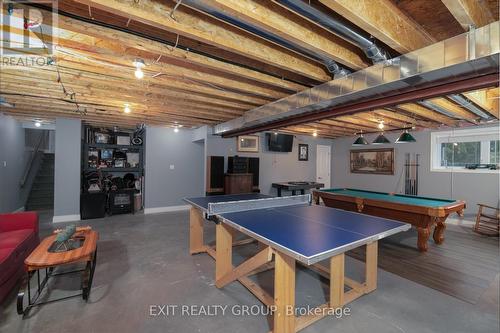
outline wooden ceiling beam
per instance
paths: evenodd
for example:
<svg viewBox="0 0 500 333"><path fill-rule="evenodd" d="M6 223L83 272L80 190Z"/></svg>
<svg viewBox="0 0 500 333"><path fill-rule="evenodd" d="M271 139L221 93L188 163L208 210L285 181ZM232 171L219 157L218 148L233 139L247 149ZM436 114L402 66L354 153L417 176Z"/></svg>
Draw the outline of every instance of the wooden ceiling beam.
<svg viewBox="0 0 500 333"><path fill-rule="evenodd" d="M407 124L398 120L393 119L389 119L382 117L378 116L377 114L372 111L368 111L370 112L363 112L355 114L354 115L355 117L364 119L370 121L378 126L382 120L384 123L384 129L387 129L401 127L405 127Z"/></svg>
<svg viewBox="0 0 500 333"><path fill-rule="evenodd" d="M153 75L163 75L169 77L186 80L188 82L197 82L215 87L223 91L228 91L247 94L267 99L269 101L284 97L284 94L272 89L263 86L251 84L244 81L216 75L212 73L200 71L195 69L173 65L161 61L156 63L148 63L143 70L146 76L153 77ZM97 63L103 61L105 66L107 63L112 69L124 70L129 72L131 80L135 80L134 74L135 68L131 65L135 57L115 55L116 56L110 56L78 50L79 55ZM71 54L62 54L58 53L59 58L81 60Z"/></svg>
<svg viewBox="0 0 500 333"><path fill-rule="evenodd" d="M224 73L237 76L279 88L287 91L291 93L300 91L306 88L305 86L270 75L210 57L170 46L159 42L131 34L115 29L108 28L67 17L59 14L58 21L59 28L95 37L108 39L120 44L125 48L131 48L153 53L158 57L165 57L195 65L204 67Z"/></svg>
<svg viewBox="0 0 500 333"><path fill-rule="evenodd" d="M499 104L498 93L499 88L489 88L491 89L486 89L475 91L463 93L469 100L476 104L480 107L485 110L493 116L498 119L500 118Z"/></svg>
<svg viewBox="0 0 500 333"><path fill-rule="evenodd" d="M173 10L175 2L157 2L149 0L143 0L139 2L127 0L76 0L78 1L114 14L133 19L160 29L165 30L197 40L201 42L270 64L289 71L320 81L330 81L330 76L323 67L303 58L296 56L292 53L267 42L258 40L247 33L226 24L221 24L212 18L192 11L181 5L175 12L175 20L169 15Z"/></svg>
<svg viewBox="0 0 500 333"><path fill-rule="evenodd" d="M179 63L170 63L160 57L153 57L152 55L143 53L128 54L119 49L117 45L111 46L109 42L101 42L102 46L95 38L64 30L58 28L57 45L55 46L56 54L58 59L65 59L69 58L80 61L83 59L91 63L107 66L114 70L123 70L130 73L130 78L135 80L134 75L135 68L133 65L134 60L138 57L146 61L146 67L143 71L147 75L161 74L174 76L188 80L207 83L229 91L242 92L267 99L268 102L286 96L285 93L258 83L250 83L235 77L227 77L227 75L204 69L200 67L195 69L193 66L182 67ZM2 30L10 29L10 33L17 33L22 37L22 31L2 25Z"/></svg>
<svg viewBox="0 0 500 333"><path fill-rule="evenodd" d="M432 121L417 119L417 117L411 117L404 114L400 111L388 109L378 109L374 111L378 115L383 119L387 119L391 120L393 119L404 122L407 125L416 125L420 127L429 128L435 128L439 127L439 123Z"/></svg>
<svg viewBox="0 0 500 333"><path fill-rule="evenodd" d="M495 20L485 0L441 0L442 2L448 9L453 16L464 29L466 31L468 31L470 26L473 26L478 28L486 25L495 21Z"/></svg>
<svg viewBox="0 0 500 333"><path fill-rule="evenodd" d="M72 110L76 110L78 106L83 110L100 110L112 112L116 114L122 114L124 109L124 104L114 104L109 102L97 100L90 100L80 99L76 102L68 99L61 99L61 98L34 92L28 96L25 95L21 96L2 91L2 96L12 103L24 103L33 106L34 109L42 107L48 108L55 107L60 107ZM193 119L205 119L218 122L234 118L234 115L230 115L208 109L201 109L174 104L158 106L151 106L145 107L140 104L129 103L129 106L134 114L139 113L143 113L152 116L167 113L183 117L185 118L190 117Z"/></svg>
<svg viewBox="0 0 500 333"><path fill-rule="evenodd" d="M98 98L104 100L113 100L120 104L132 103L136 103L148 106L178 104L190 105L196 107L208 108L214 111L219 111L236 116L240 115L249 108L248 107L233 103L222 103L218 101L211 101L195 96L166 91L161 94L149 93L147 89L135 91L128 89L110 86L108 87L101 85L97 87L88 87L69 84L65 84L66 89L75 93L76 98ZM4 77L0 83L2 90L10 87L16 89L15 92L23 94L26 89L26 94L30 94L36 87L37 91L50 93L53 96L66 97L59 83L47 81L32 81L30 78L18 77L14 80ZM29 85L29 91L25 88Z"/></svg>
<svg viewBox="0 0 500 333"><path fill-rule="evenodd" d="M100 122L109 126L124 124L133 127L141 123L147 123L151 125L172 125L176 124L176 118L166 117L163 119L159 118L151 119L147 119L144 117L116 117L99 114L93 114L81 115L77 113L58 110L47 110L42 114L35 114L29 109L0 107L0 112L6 114L26 117L28 119L34 119L40 117L51 119L54 119L58 117L64 117L80 119L83 121ZM213 122L205 121L205 124L209 125L213 124ZM185 126L190 126L188 121L184 121Z"/></svg>
<svg viewBox="0 0 500 333"><path fill-rule="evenodd" d="M438 106L455 115L459 118L469 121L475 124L477 124L480 117L462 108L461 107L445 98L435 98L427 100Z"/></svg>
<svg viewBox="0 0 500 333"><path fill-rule="evenodd" d="M321 123L342 128L345 128L354 133L363 130L370 130L374 127L370 123L370 126L366 126L345 121L346 120L339 120L336 118L331 118L333 119L328 119L320 120Z"/></svg>
<svg viewBox="0 0 500 333"><path fill-rule="evenodd" d="M282 7L269 1L253 0L214 0L201 2L224 13L232 17L235 17L253 25L258 26L282 38L295 44L338 62L356 70L364 68L369 65L358 48L323 29L320 29L306 20L300 19Z"/></svg>
<svg viewBox="0 0 500 333"><path fill-rule="evenodd" d="M395 50L403 54L426 46L431 44L436 41L420 26L409 17L402 12L391 0L379 0L375 1L371 0L320 0L320 2L353 23L383 42Z"/></svg>
<svg viewBox="0 0 500 333"><path fill-rule="evenodd" d="M457 121L448 117L426 108L417 104L411 103L401 104L396 106L396 109L400 109L412 114L443 124L453 127L457 125Z"/></svg>
<svg viewBox="0 0 500 333"><path fill-rule="evenodd" d="M314 130L314 128L305 126L306 125L301 125L299 126L294 126L283 128L286 130L290 130L302 135L308 135L312 136L313 133L316 132L318 136L326 138L335 138L339 136L324 130Z"/></svg>
<svg viewBox="0 0 500 333"><path fill-rule="evenodd" d="M218 87L205 83L195 82L191 80L185 80L181 77L170 76L146 77L140 81L130 77L132 73L116 70L111 73L109 69L102 66L90 66L78 61L74 61L62 59L58 62L60 74L70 75L76 79L87 80L97 82L109 82L113 84L125 83L130 87L138 87L142 89L147 88L160 93L164 90L177 91L190 94L215 98L237 102L251 106L261 105L268 102L268 100L245 94L219 89ZM38 73L44 70L56 76L55 68L51 67L50 69L42 68L34 70Z"/></svg>
<svg viewBox="0 0 500 333"><path fill-rule="evenodd" d="M366 128L370 128L375 130L378 129L378 125L376 121L367 120L357 116L357 114L351 114L353 115L345 116L338 116L333 119L348 122L353 124L357 124L365 126ZM392 126L388 126L389 129Z"/></svg>

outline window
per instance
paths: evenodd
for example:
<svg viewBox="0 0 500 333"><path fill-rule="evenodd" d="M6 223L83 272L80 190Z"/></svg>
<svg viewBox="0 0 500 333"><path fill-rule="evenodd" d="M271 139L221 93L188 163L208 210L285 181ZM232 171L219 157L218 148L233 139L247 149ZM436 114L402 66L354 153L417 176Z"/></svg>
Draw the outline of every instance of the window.
<svg viewBox="0 0 500 333"><path fill-rule="evenodd" d="M500 164L500 152L499 127L485 127L478 128L458 130L443 132L437 132L431 133L431 169L434 171L443 171L460 170L470 172L499 172L497 171L481 168L473 170L465 167L469 165L488 164Z"/></svg>
<svg viewBox="0 0 500 333"><path fill-rule="evenodd" d="M481 142L455 142L453 143L441 143L441 167L464 167L468 164L481 164Z"/></svg>
<svg viewBox="0 0 500 333"><path fill-rule="evenodd" d="M493 140L491 141L490 142L490 163L495 164L500 164L500 141L498 140Z"/></svg>

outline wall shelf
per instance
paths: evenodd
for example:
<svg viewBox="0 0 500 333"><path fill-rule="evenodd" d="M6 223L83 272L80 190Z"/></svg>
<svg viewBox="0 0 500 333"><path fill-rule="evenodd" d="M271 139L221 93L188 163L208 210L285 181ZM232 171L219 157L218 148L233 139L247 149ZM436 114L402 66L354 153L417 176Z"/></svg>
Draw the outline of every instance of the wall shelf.
<svg viewBox="0 0 500 333"><path fill-rule="evenodd" d="M123 168L117 167L99 168L93 168L87 167L89 168L84 168L85 173L86 172L95 171L97 172L99 170L103 172L142 172L143 170L143 168Z"/></svg>
<svg viewBox="0 0 500 333"><path fill-rule="evenodd" d="M133 149L142 150L144 146L140 145L121 145L113 144L95 143L85 143L84 145L89 148L104 149Z"/></svg>

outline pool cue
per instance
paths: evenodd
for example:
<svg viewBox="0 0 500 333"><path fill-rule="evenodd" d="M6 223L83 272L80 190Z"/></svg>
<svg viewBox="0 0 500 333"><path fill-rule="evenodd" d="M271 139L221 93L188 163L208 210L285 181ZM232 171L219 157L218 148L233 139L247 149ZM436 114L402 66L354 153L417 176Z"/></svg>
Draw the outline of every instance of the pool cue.
<svg viewBox="0 0 500 333"><path fill-rule="evenodd" d="M407 154L405 154L405 159L404 170L405 178L404 185L405 183L404 187L405 186L404 190L404 194L407 194L408 181L407 170Z"/></svg>
<svg viewBox="0 0 500 333"><path fill-rule="evenodd" d="M419 160L420 154L417 154L416 159L417 157L417 164L415 168L415 195L418 195L418 168L420 165Z"/></svg>

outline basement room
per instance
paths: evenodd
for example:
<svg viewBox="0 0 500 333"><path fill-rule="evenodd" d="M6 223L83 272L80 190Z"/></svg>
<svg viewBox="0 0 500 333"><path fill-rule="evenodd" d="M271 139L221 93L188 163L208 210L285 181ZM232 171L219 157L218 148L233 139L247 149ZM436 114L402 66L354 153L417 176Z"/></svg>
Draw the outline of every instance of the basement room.
<svg viewBox="0 0 500 333"><path fill-rule="evenodd" d="M500 332L499 282L500 182L500 29L499 0L1 0L0 11L0 333L109 332L293 333L297 332L392 333Z"/></svg>

